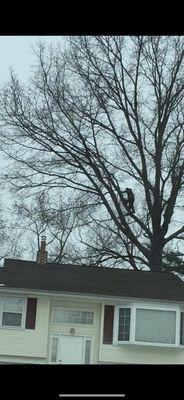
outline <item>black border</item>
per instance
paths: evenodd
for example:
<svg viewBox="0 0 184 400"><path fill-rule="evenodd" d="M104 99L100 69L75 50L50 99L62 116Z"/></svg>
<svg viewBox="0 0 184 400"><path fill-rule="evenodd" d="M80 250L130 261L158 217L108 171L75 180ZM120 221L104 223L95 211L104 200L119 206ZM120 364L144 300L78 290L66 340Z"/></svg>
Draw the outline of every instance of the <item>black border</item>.
<svg viewBox="0 0 184 400"><path fill-rule="evenodd" d="M32 399L42 399L49 398L49 400L55 400L60 399L59 394L101 394L125 394L124 400L137 399L144 399L157 398L163 400L169 398L176 399L183 398L183 387L184 365L110 365L90 365L86 366L66 365L38 365L0 365L1 388L6 388L5 393L7 399L16 398L20 400L29 398Z"/></svg>
<svg viewBox="0 0 184 400"><path fill-rule="evenodd" d="M0 35L82 35L95 35L109 34L124 35L150 35L184 35L183 20L183 15L180 7L173 7L170 3L164 4L158 3L128 2L108 2L100 3L99 1L90 3L84 2L40 3L33 2L25 5L23 3L12 3L11 6L7 3L3 2L4 12L2 14L0 30Z"/></svg>

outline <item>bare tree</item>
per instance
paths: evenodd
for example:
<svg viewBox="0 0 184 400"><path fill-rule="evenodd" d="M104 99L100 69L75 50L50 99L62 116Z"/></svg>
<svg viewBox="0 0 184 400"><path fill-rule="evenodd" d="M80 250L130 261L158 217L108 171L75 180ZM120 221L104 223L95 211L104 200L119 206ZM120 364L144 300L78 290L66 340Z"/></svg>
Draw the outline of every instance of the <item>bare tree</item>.
<svg viewBox="0 0 184 400"><path fill-rule="evenodd" d="M48 246L49 250L48 254L50 262L55 262L60 263L65 262L69 263L73 262L77 263L79 260L78 254L79 250L75 239L77 227L80 226L78 213L81 213L81 209L77 207L77 198L74 205L71 201L69 205L65 200L65 203L61 195L56 197L52 198L51 194L44 190L32 197L24 191L24 196L18 195L13 207L13 212L21 231L24 232L24 236L22 233L22 238L26 244L27 256L35 259L37 252L40 248L41 238L45 234L47 238L46 246Z"/></svg>
<svg viewBox="0 0 184 400"><path fill-rule="evenodd" d="M4 210L4 209L0 203L0 244L1 242L0 251L0 264L3 263L4 258L6 257L16 258L21 257L24 251L24 249L21 242L21 232L18 228L17 230L17 225L15 221L9 216L9 212Z"/></svg>
<svg viewBox="0 0 184 400"><path fill-rule="evenodd" d="M68 38L68 45L64 51L60 48L46 48L41 43L36 51L38 62L37 70L29 88L22 87L13 73L10 82L4 89L1 96L1 149L15 162L14 170L10 169L5 178L17 190L24 188L46 188L53 191L57 188L68 193L80 192L88 196L91 205L89 225L97 226L97 222L108 230L119 243L118 251L120 256L136 269L140 263L147 266L153 271L161 271L164 248L175 240L183 240L184 227L183 222L175 223L176 215L182 221L183 205L182 201L184 162L183 155L184 139L183 132L184 114L183 109L184 83L183 78L184 42L183 37L152 36L138 37L105 36L95 37L82 36ZM135 195L134 212L124 193L126 187L131 187ZM107 255L112 248L103 246ZM99 240L94 250L98 253ZM115 252L114 260L118 259Z"/></svg>

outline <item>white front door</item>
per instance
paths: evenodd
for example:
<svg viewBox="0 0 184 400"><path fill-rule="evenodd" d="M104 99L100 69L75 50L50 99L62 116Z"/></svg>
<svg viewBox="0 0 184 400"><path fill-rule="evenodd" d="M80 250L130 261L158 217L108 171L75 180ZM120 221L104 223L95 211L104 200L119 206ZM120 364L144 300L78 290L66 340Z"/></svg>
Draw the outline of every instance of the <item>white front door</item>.
<svg viewBox="0 0 184 400"><path fill-rule="evenodd" d="M64 364L83 364L84 362L84 337L80 336L70 336L60 335L59 339L58 358L59 363Z"/></svg>

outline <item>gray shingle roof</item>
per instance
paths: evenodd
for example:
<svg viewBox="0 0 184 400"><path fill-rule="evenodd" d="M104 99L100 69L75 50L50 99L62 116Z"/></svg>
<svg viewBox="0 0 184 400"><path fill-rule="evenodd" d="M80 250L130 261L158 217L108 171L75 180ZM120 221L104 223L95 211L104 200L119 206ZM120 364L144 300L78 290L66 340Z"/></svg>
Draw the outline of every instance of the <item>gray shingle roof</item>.
<svg viewBox="0 0 184 400"><path fill-rule="evenodd" d="M39 266L36 262L30 261L9 259L5 259L4 267L0 269L0 284L4 283L5 287L18 288L23 288L35 290L48 291L83 293L89 294L120 297L131 297L152 299L184 301L184 283L176 276L171 273L162 272L136 271L123 269L85 266L66 265L49 263L45 266Z"/></svg>

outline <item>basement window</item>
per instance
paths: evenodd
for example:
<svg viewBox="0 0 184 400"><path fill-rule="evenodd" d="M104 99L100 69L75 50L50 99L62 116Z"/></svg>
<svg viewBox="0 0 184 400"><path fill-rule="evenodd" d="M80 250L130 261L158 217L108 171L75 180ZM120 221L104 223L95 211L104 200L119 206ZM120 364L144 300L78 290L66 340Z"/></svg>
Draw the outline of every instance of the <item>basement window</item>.
<svg viewBox="0 0 184 400"><path fill-rule="evenodd" d="M126 306L116 307L114 330L114 344L133 344L176 347L180 345L184 345L184 312L181 312L179 307L171 309L151 306L151 307L133 305L130 307Z"/></svg>

